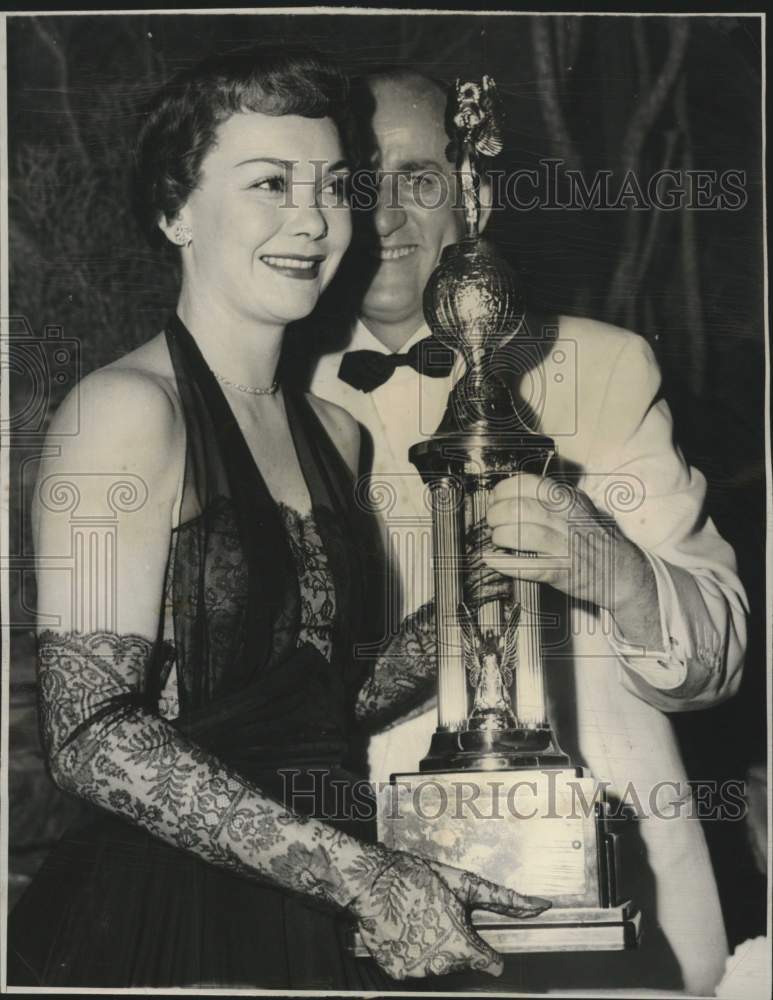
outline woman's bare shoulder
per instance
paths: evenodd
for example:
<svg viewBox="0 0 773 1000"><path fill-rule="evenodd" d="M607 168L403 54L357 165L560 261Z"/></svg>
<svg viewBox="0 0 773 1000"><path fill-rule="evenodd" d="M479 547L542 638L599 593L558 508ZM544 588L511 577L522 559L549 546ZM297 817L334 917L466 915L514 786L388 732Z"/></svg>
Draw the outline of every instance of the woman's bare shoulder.
<svg viewBox="0 0 773 1000"><path fill-rule="evenodd" d="M182 429L180 406L170 365L165 368L162 355L153 340L115 362L89 373L71 391L56 411L48 433L56 436L60 427L76 425L79 432L64 444L70 458L91 455L90 461L99 466L102 457L150 469L168 462L170 454Z"/></svg>
<svg viewBox="0 0 773 1000"><path fill-rule="evenodd" d="M134 386L134 391L141 393L145 391L153 395L155 390L162 390L175 405L178 400L174 372L165 337L162 332L142 345L93 373L108 380L114 377L130 392Z"/></svg>
<svg viewBox="0 0 773 1000"><path fill-rule="evenodd" d="M307 398L342 456L356 476L358 468L360 441L360 430L359 425L349 412L342 407L308 393Z"/></svg>

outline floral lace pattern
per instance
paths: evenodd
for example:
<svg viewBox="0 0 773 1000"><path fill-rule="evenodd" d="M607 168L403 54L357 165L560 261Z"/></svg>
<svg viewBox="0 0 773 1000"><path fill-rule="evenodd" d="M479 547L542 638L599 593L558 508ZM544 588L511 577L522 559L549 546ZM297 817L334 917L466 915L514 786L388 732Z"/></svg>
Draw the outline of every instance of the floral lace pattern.
<svg viewBox="0 0 773 1000"><path fill-rule="evenodd" d="M331 660L333 640L333 628L336 610L334 587L324 547L316 523L313 511L302 513L280 501L278 506L285 524L298 575L301 600L300 628L298 638L298 645L308 642L316 647L327 660Z"/></svg>
<svg viewBox="0 0 773 1000"><path fill-rule="evenodd" d="M253 786L217 758L182 735L143 704L142 678L154 644L140 636L109 633L48 633L38 638L43 735L51 772L58 785L139 826L167 843L188 851L214 865L250 878L259 878L349 912L358 920L365 945L382 968L395 978L441 973L468 967L500 972L501 960L476 934L468 921L473 905L524 916L545 908L546 901L525 897L459 870L361 842L315 818L298 816Z"/></svg>
<svg viewBox="0 0 773 1000"><path fill-rule="evenodd" d="M374 723L387 721L410 705L412 701L429 695L437 675L437 649L434 601L429 601L403 621L400 631L391 641L387 649L378 657L369 676L359 691L355 707L356 716L362 722Z"/></svg>
<svg viewBox="0 0 773 1000"><path fill-rule="evenodd" d="M230 499L221 495L214 499L200 517L206 518L209 546L204 556L208 585L204 596L211 639L210 646L215 667L229 655L236 655L233 645L245 613L245 597L247 593L247 570ZM277 506L285 526L297 574L300 594L300 624L296 645L311 644L331 663L336 605L334 585L326 554L313 511L302 513L281 502ZM187 566L196 567L202 556L196 518L177 528L177 544L173 547L174 561L170 565L166 586L166 619L194 623L198 613L198 576L186 571ZM174 720L179 716L180 706L177 670L173 667L165 680L158 704L158 713L163 719ZM278 627L290 628L288 621L278 623Z"/></svg>
<svg viewBox="0 0 773 1000"><path fill-rule="evenodd" d="M361 844L322 822L297 816L154 714L143 702L142 680L154 644L140 636L100 632L85 634L47 632L40 634L38 646L43 738L51 772L58 786L132 822L170 844L189 851L214 864L252 878L261 877L290 890L310 894L330 904L344 907L361 888L357 863L352 880L346 877L347 866L362 859Z"/></svg>

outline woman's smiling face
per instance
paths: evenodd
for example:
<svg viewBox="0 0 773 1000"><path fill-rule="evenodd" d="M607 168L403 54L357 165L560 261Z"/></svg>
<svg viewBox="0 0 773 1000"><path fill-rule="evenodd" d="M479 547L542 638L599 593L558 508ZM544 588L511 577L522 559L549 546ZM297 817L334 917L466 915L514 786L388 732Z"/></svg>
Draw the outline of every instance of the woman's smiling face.
<svg viewBox="0 0 773 1000"><path fill-rule="evenodd" d="M336 271L351 237L350 217L343 190L348 174L337 129L331 118L314 119L294 115L270 116L253 111L233 115L217 128L216 141L203 160L198 184L176 218L189 226L193 241L183 252L184 277L196 295L205 295L219 310L263 325L282 326L309 314Z"/></svg>

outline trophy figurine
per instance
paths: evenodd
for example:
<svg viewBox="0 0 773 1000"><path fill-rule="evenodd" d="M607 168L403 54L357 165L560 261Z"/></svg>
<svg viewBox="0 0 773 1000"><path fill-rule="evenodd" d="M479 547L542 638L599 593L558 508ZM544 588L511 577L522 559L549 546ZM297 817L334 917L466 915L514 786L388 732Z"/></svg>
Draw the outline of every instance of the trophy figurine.
<svg viewBox="0 0 773 1000"><path fill-rule="evenodd" d="M483 912L475 914L477 930L501 952L593 950L622 950L636 945L639 919L631 903L618 900L615 836L609 831L606 802L592 778L571 763L558 745L547 720L540 632L540 584L526 579L512 580L512 598L487 599L473 611L465 602L465 576L471 565L465 539L485 518L489 490L497 481L523 470L545 475L555 451L553 439L534 431L519 414L504 371L502 351L524 331L524 311L514 271L478 234L481 159L503 150L495 83L485 75L480 83L457 84L454 126L467 235L459 243L446 247L424 293L424 314L435 337L463 356L467 369L452 391L446 414L434 436L413 446L409 454L430 492L438 659L437 728L417 774L394 774L379 803L379 835L383 843L464 868L517 890L550 898L554 906L535 919L517 920ZM517 559L535 559L535 553L518 552Z"/></svg>

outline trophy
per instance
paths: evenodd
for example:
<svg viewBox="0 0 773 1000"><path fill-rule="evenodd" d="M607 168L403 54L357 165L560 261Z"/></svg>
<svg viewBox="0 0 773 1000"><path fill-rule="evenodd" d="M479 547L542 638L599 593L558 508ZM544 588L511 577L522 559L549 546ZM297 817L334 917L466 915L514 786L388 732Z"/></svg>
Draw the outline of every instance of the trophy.
<svg viewBox="0 0 773 1000"><path fill-rule="evenodd" d="M523 334L524 311L514 272L492 247L478 238L480 158L501 152L502 140L494 82L484 75L481 83L456 84L455 132L467 235L460 242L446 247L424 293L424 314L436 339L464 356L467 371L454 387L444 419L434 436L413 446L409 455L430 490L438 661L437 700L438 726L416 774L395 774L379 796L379 839L387 845L470 870L516 890L551 898L553 907L535 918L518 920L480 911L472 915L478 932L500 952L618 950L636 946L639 917L631 903L618 900L616 839L608 827L608 805L592 778L573 764L557 744L546 717L541 640L540 585L527 579L512 580L512 598L486 600L472 612L465 602L465 576L471 564L466 549L467 534L485 518L489 488L520 470L545 475L555 451L553 440L532 430L520 416L503 372L502 351ZM518 552L526 567L534 553Z"/></svg>

